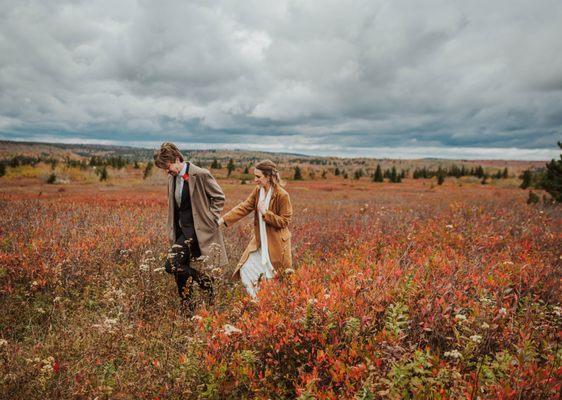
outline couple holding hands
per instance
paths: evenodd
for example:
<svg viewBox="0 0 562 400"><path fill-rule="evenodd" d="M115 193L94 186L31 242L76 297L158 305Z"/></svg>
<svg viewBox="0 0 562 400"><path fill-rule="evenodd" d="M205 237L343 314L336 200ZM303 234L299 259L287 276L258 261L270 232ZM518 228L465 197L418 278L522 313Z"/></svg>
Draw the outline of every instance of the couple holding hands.
<svg viewBox="0 0 562 400"><path fill-rule="evenodd" d="M288 193L281 186L280 177L275 164L269 160L264 160L256 164L253 169L256 186L247 199L222 216L225 196L221 188L208 170L199 167L185 160L177 147L171 143L163 143L161 147L154 155L155 165L168 173L168 218L167 223L168 237L172 245L172 251L166 262L166 271L174 274L181 300L193 311L194 305L191 300L191 278L212 298L214 294L212 278L191 266L191 261L203 257L209 257L218 251L220 255L218 266L223 267L229 264L220 227L229 227L244 217L253 212L254 216L254 232L232 276L240 278L247 291L252 297L256 296L260 279L271 279L278 270L283 270L292 266L290 233L288 226L292 216L292 207Z"/></svg>

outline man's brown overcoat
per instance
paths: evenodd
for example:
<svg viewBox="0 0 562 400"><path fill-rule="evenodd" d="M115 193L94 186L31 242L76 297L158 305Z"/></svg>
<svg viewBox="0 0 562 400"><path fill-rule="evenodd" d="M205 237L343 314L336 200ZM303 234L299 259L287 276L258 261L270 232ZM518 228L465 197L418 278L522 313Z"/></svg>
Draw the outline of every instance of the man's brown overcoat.
<svg viewBox="0 0 562 400"><path fill-rule="evenodd" d="M202 256L209 256L211 263L220 253L219 266L224 266L228 264L228 260L225 247L222 233L218 225L218 221L224 205L225 200L225 196L222 190L214 178L209 171L190 163L189 166L189 178L188 183L195 231ZM174 186L174 176L170 176L168 182L168 218L167 222L168 236L171 244L175 243L176 238L176 234L174 226L175 213Z"/></svg>

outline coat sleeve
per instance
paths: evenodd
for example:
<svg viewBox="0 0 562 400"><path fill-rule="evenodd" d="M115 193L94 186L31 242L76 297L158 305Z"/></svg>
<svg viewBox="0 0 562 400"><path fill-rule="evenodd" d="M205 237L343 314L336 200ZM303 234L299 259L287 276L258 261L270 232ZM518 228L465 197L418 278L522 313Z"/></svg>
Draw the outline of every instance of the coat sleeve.
<svg viewBox="0 0 562 400"><path fill-rule="evenodd" d="M289 196L287 194L280 198L280 206L279 213L277 214L270 210L267 211L264 216L264 220L267 224L277 228L286 228L291 220L293 211Z"/></svg>
<svg viewBox="0 0 562 400"><path fill-rule="evenodd" d="M205 193L209 200L210 204L209 208L215 219L217 222L219 218L224 206L225 200L225 196L221 188L215 179L210 173L205 173Z"/></svg>
<svg viewBox="0 0 562 400"><path fill-rule="evenodd" d="M234 224L247 215L254 211L256 206L256 198L258 191L258 187L252 191L252 192L247 199L242 202L222 217L224 221L226 226Z"/></svg>

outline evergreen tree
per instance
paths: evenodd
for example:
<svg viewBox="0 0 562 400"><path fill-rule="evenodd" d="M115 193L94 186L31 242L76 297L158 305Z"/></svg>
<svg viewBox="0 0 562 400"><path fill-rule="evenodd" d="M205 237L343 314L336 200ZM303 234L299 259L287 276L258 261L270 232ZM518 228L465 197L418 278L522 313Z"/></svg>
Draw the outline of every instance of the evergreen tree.
<svg viewBox="0 0 562 400"><path fill-rule="evenodd" d="M522 175L522 182L520 186L521 189L527 189L530 185L531 187L532 179L532 172L529 170L525 170Z"/></svg>
<svg viewBox="0 0 562 400"><path fill-rule="evenodd" d="M243 173L245 174L249 174L249 168L250 167L246 166Z"/></svg>
<svg viewBox="0 0 562 400"><path fill-rule="evenodd" d="M135 160L134 165L134 169L138 169L140 168L139 164L137 160Z"/></svg>
<svg viewBox="0 0 562 400"><path fill-rule="evenodd" d="M507 179L509 175L508 174L508 169L506 166L503 171L502 177L503 179Z"/></svg>
<svg viewBox="0 0 562 400"><path fill-rule="evenodd" d="M380 164L377 164L376 170L373 176L373 182L384 182L384 180Z"/></svg>
<svg viewBox="0 0 562 400"><path fill-rule="evenodd" d="M355 170L354 174L354 178L355 180L359 180L363 175L363 171L362 169L358 169L356 170Z"/></svg>
<svg viewBox="0 0 562 400"><path fill-rule="evenodd" d="M390 173L390 182L395 183L397 182L397 171L395 167L396 166L393 166Z"/></svg>
<svg viewBox="0 0 562 400"><path fill-rule="evenodd" d="M293 179L296 180L303 180L302 173L302 172L299 166L296 166L294 170L294 175Z"/></svg>
<svg viewBox="0 0 562 400"><path fill-rule="evenodd" d="M227 166L228 173L227 176L230 176L231 174L235 169L236 168L234 162L232 158L231 158Z"/></svg>
<svg viewBox="0 0 562 400"><path fill-rule="evenodd" d="M558 202L562 202L562 153L559 160L552 159L546 166L546 172L542 180L541 184L544 189L552 196L554 200ZM562 150L562 143L558 141L558 145Z"/></svg>
<svg viewBox="0 0 562 400"><path fill-rule="evenodd" d="M150 160L147 164L143 173L143 179L145 179L150 176L153 168L153 162L151 161Z"/></svg>
<svg viewBox="0 0 562 400"><path fill-rule="evenodd" d="M339 176L340 175L340 171L338 167L336 167L334 173L335 176Z"/></svg>
<svg viewBox="0 0 562 400"><path fill-rule="evenodd" d="M327 179L327 171L325 170L323 170L322 175L321 174L322 179Z"/></svg>
<svg viewBox="0 0 562 400"><path fill-rule="evenodd" d="M461 169L455 164L453 164L447 174L447 175L456 177L460 177L461 175Z"/></svg>
<svg viewBox="0 0 562 400"><path fill-rule="evenodd" d="M485 174L482 166L478 166L475 171L474 175L479 178L483 178Z"/></svg>
<svg viewBox="0 0 562 400"><path fill-rule="evenodd" d="M527 200L527 204L535 204L539 202L539 196L534 193L531 191L529 191L529 196Z"/></svg>
<svg viewBox="0 0 562 400"><path fill-rule="evenodd" d="M100 172L99 177L100 181L107 181L108 177L109 177L108 173L107 168L106 166L103 166Z"/></svg>
<svg viewBox="0 0 562 400"><path fill-rule="evenodd" d="M4 161L0 161L0 177L4 176L6 173L6 165Z"/></svg>
<svg viewBox="0 0 562 400"><path fill-rule="evenodd" d="M54 172L50 174L47 180L47 184L54 184L56 181L57 177L55 173Z"/></svg>
<svg viewBox="0 0 562 400"><path fill-rule="evenodd" d="M11 159L9 165L10 167L15 168L19 166L20 166L20 161L19 157L16 156Z"/></svg>
<svg viewBox="0 0 562 400"><path fill-rule="evenodd" d="M442 185L444 182L446 174L446 173L439 165L439 167L436 174L437 178L437 183L438 185Z"/></svg>

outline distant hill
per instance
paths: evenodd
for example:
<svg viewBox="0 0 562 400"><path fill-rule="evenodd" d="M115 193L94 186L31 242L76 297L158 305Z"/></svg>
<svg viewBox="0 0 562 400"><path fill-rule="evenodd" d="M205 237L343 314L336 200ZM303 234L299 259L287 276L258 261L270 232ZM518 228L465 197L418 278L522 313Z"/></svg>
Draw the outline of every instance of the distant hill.
<svg viewBox="0 0 562 400"><path fill-rule="evenodd" d="M254 164L258 161L267 158L271 159L284 169L300 165L312 170L320 172L327 170L332 173L336 167L342 171L351 174L360 168L367 174L372 174L378 163L384 169L395 166L398 170L412 171L416 168L423 168L436 169L440 166L446 168L454 165L463 165L469 168L480 165L495 170L508 167L512 173L518 173L529 168L534 169L544 167L545 161L495 160L455 160L434 158L416 159L412 160L404 159L380 159L363 157L351 158L313 156L300 154L242 150L195 149L181 149L186 158L201 166L208 167L216 159L224 169L231 157L238 166L242 166ZM44 160L51 159L63 160L68 159L87 160L93 157L122 157L131 162L147 162L152 160L154 149L109 145L49 143L6 141L0 141L0 160L6 160L16 156L23 156L40 158Z"/></svg>
<svg viewBox="0 0 562 400"><path fill-rule="evenodd" d="M91 144L75 144L7 141L0 141L0 159L5 159L20 155L32 157L55 158L59 158L63 159L66 157L77 158L97 156L120 156L128 159L132 161L147 161L152 159L155 149L150 149L127 146L122 146ZM216 158L220 161L232 158L236 160L258 160L266 158L275 158L279 160L285 160L289 158L307 160L315 157L294 153L279 153L259 151L202 149L198 150L186 149L181 149L185 156L191 159L212 160Z"/></svg>

